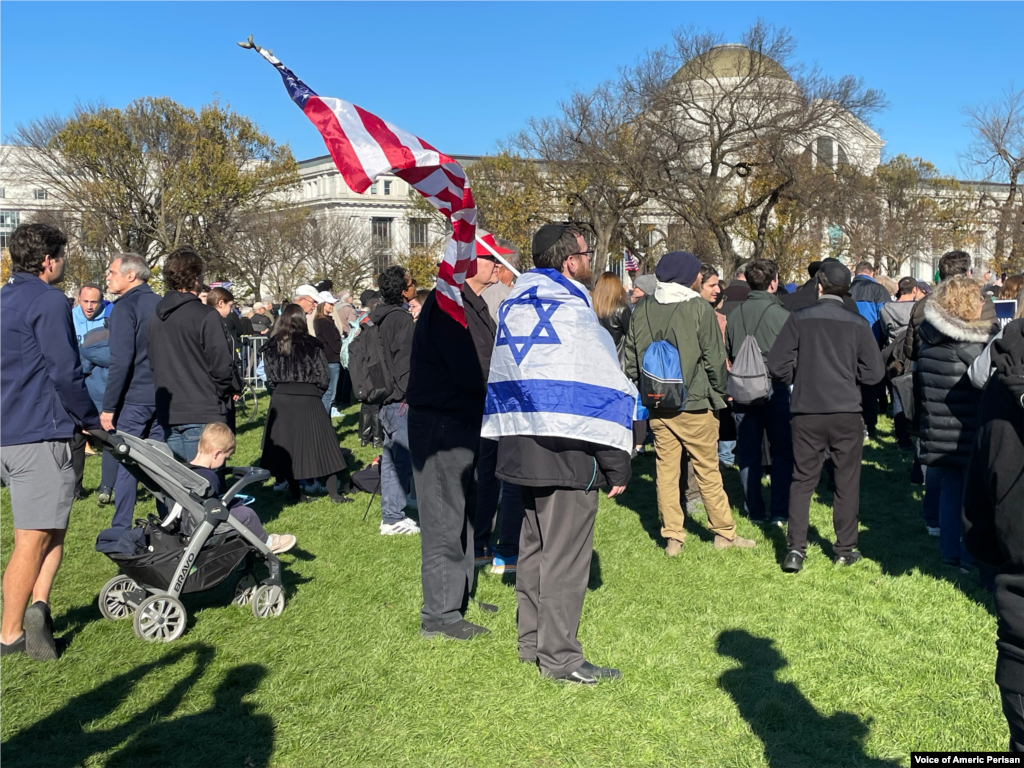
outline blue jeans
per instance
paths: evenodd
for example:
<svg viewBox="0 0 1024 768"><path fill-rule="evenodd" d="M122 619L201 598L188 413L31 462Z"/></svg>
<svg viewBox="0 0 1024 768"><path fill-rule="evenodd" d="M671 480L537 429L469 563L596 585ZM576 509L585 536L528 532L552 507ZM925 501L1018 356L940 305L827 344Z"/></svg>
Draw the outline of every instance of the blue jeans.
<svg viewBox="0 0 1024 768"><path fill-rule="evenodd" d="M185 424L166 427L166 443L178 461L191 462L197 454L199 441L206 424Z"/></svg>
<svg viewBox="0 0 1024 768"><path fill-rule="evenodd" d="M327 412L330 415L341 373L341 363L329 363L330 378L328 387L323 395L322 401Z"/></svg>
<svg viewBox="0 0 1024 768"><path fill-rule="evenodd" d="M730 467L735 464L735 452L737 441L733 440L728 441L718 440L718 450L719 462L725 466Z"/></svg>
<svg viewBox="0 0 1024 768"><path fill-rule="evenodd" d="M926 474L926 483L924 503L924 516L928 525L940 527L939 546L942 560L947 563L958 563L965 566L973 564L974 560L968 553L962 542L961 512L963 501L965 478L965 468L952 466L928 466ZM932 519L937 521L934 525Z"/></svg>
<svg viewBox="0 0 1024 768"><path fill-rule="evenodd" d="M115 426L117 430L141 438L151 438L163 441L165 437L163 427L156 421L155 406L124 404L115 415ZM131 528L133 524L134 512L137 496L137 480L123 465L119 465L114 483L115 509L111 527Z"/></svg>
<svg viewBox="0 0 1024 768"><path fill-rule="evenodd" d="M382 523L392 524L404 518L404 511L412 477L412 464L409 450L408 407L405 403L394 403L381 407L379 416L383 434L383 447L380 465L381 473L381 491Z"/></svg>
<svg viewBox="0 0 1024 768"><path fill-rule="evenodd" d="M737 433L737 458L745 497L744 512L752 519L765 519L766 513L761 484L763 474L762 447L765 432L769 439L771 458L771 518L788 519L790 490L793 473L793 456L789 389L787 385L775 383L771 398L765 402L753 404L732 404Z"/></svg>

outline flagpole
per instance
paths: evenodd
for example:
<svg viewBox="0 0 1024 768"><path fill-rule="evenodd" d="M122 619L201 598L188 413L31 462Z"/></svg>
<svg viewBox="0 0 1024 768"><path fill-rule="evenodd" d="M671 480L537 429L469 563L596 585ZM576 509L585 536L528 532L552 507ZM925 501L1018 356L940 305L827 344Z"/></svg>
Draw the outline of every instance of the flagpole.
<svg viewBox="0 0 1024 768"><path fill-rule="evenodd" d="M520 277L521 273L499 254L484 240L477 234L476 239L476 243L483 245L485 249L493 255L499 262L513 273L516 278Z"/></svg>

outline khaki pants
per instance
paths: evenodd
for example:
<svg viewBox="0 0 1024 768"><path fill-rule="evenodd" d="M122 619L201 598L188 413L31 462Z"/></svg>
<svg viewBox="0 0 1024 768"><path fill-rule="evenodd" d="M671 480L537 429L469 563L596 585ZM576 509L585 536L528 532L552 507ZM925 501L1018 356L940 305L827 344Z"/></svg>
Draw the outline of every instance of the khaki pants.
<svg viewBox="0 0 1024 768"><path fill-rule="evenodd" d="M649 424L653 432L656 456L657 488L658 509L662 524L662 536L667 539L683 542L685 538L683 510L680 497L680 478L686 454L690 456L697 484L709 517L709 529L731 541L735 537L736 532L729 501L723 486L718 460L718 445L719 423L712 410L695 412L682 412L670 418L651 418Z"/></svg>

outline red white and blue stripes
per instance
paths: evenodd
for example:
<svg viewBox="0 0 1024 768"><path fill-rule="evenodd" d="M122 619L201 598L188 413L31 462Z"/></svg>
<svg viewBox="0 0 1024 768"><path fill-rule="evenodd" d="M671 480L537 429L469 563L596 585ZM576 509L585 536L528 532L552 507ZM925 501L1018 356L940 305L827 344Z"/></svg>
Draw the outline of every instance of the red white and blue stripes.
<svg viewBox="0 0 1024 768"><path fill-rule="evenodd" d="M475 245L476 209L467 176L460 164L419 138L354 105L338 99L319 96L265 49L256 50L279 71L290 96L320 132L331 156L348 186L356 193L364 193L379 175L390 173L406 181L452 222L453 232L440 265L436 286L436 300L441 309L466 326L461 290L466 276L475 272Z"/></svg>

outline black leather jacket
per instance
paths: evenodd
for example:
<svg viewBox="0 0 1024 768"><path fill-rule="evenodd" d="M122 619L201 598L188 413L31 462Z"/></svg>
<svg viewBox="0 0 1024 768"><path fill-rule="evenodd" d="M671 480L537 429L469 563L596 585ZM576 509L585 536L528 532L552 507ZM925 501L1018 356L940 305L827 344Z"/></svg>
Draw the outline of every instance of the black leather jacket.
<svg viewBox="0 0 1024 768"><path fill-rule="evenodd" d="M605 317L599 317L599 322L611 335L619 355L620 364L624 358L625 342L625 338L627 333L632 312L629 306L625 305L620 305L609 315Z"/></svg>

